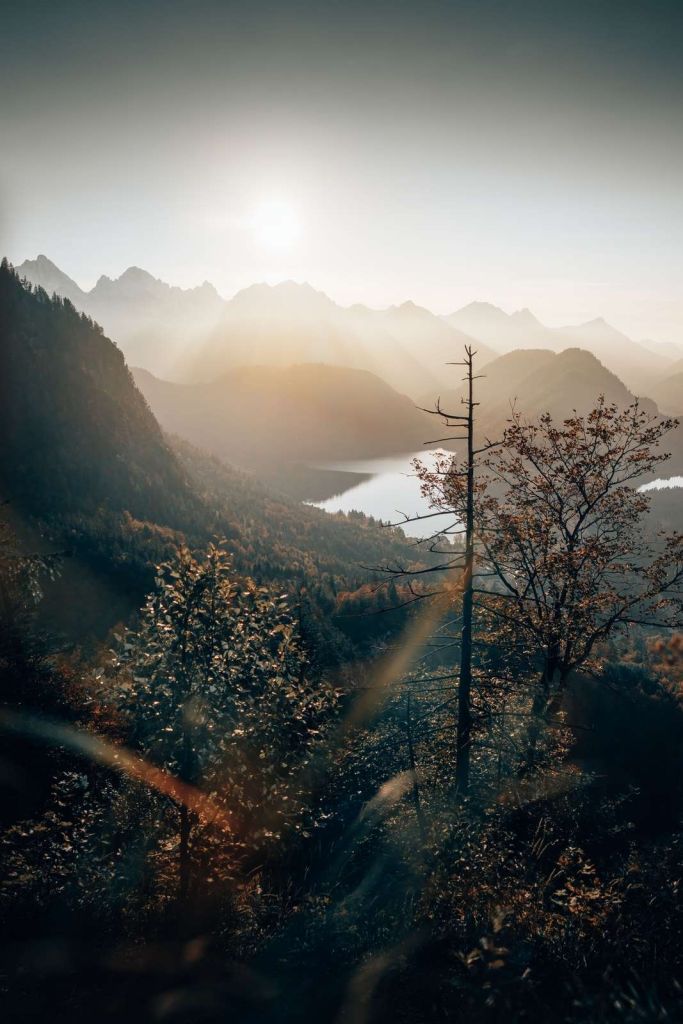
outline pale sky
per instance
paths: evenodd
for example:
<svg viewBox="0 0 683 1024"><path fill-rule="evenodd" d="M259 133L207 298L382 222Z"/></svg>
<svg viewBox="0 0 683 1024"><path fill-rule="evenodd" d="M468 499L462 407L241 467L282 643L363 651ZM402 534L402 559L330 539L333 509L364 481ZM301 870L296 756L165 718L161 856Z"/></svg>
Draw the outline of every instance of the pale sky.
<svg viewBox="0 0 683 1024"><path fill-rule="evenodd" d="M17 263L43 252L86 288L102 273L115 277L132 263L185 288L208 279L227 297L256 280L305 279L340 302L382 306L411 299L437 312L446 313L478 298L512 309L527 306L551 326L603 316L631 335L683 343L683 118L683 1L453 0L449 2L192 2L23 1L4 12L0 41L0 249Z"/></svg>

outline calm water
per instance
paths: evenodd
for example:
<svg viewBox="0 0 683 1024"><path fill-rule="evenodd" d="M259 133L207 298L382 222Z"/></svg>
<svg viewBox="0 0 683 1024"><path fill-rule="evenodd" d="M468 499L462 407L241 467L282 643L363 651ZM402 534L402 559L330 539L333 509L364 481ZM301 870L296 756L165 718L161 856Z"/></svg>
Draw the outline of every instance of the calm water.
<svg viewBox="0 0 683 1024"><path fill-rule="evenodd" d="M418 452L366 460L360 460L328 464L323 468L372 474L371 478L325 501L314 504L329 512L359 511L385 522L400 523L402 512L411 517L417 514L429 512L428 504L420 493L420 486L411 463L416 456L428 464L434 456L433 452L422 450ZM448 516L402 525L407 534L417 537L425 537L448 525Z"/></svg>
<svg viewBox="0 0 683 1024"><path fill-rule="evenodd" d="M404 524L399 523L403 512L410 517L430 511L427 502L421 495L419 483L411 463L416 456L428 463L435 453L423 451L374 459L348 461L328 464L323 468L371 474L371 478L352 487L347 490L324 501L315 503L319 507L330 512L342 512L359 511L383 521L400 524L408 535L418 537L430 536L438 528L444 528L448 523L448 517ZM683 488L683 476L674 476L655 480L641 487L642 491Z"/></svg>
<svg viewBox="0 0 683 1024"><path fill-rule="evenodd" d="M639 488L640 492L645 492L655 490L659 490L679 488L683 487L683 476L674 476L669 478L659 478L644 485Z"/></svg>

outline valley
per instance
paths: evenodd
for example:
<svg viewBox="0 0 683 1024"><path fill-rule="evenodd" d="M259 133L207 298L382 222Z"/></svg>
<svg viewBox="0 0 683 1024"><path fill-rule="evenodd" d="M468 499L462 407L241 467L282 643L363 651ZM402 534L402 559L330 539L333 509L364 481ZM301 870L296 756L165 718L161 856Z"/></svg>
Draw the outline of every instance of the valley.
<svg viewBox="0 0 683 1024"><path fill-rule="evenodd" d="M675 1024L683 1015L683 0L343 0L24 0L1 5L0 41L0 1024Z"/></svg>

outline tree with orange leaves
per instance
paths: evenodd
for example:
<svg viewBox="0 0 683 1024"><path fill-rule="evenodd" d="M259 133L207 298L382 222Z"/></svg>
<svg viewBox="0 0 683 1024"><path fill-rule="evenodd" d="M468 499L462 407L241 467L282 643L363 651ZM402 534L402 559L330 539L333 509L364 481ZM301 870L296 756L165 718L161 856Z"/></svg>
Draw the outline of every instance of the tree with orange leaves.
<svg viewBox="0 0 683 1024"><path fill-rule="evenodd" d="M678 422L650 415L636 403L624 410L601 400L587 416L574 415L557 425L548 413L535 422L526 422L518 412L514 412L500 443L488 453L475 482L474 515L477 555L476 611L483 621L494 624L497 635L524 652L539 669L528 742L528 759L533 757L543 718L554 700L562 693L573 670L594 658L602 641L635 623L660 627L678 627L683 619L683 535L649 536L643 526L650 500L636 485L669 457L659 449L663 438ZM466 501L466 478L452 457L444 455L433 468L418 466L423 492L435 510L462 510Z"/></svg>

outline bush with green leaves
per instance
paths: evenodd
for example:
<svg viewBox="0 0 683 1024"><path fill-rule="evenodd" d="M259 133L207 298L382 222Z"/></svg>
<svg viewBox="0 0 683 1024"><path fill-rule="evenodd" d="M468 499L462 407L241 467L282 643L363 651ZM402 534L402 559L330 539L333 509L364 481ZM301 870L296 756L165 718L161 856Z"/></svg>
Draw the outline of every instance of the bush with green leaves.
<svg viewBox="0 0 683 1024"><path fill-rule="evenodd" d="M220 874L232 875L256 856L267 860L284 838L304 835L311 826L310 800L312 769L334 711L337 695L330 685L311 676L286 599L234 573L229 555L219 546L211 546L203 559L197 559L185 548L175 561L160 565L155 588L144 606L138 628L124 634L101 682L112 692L123 719L126 741L150 763L202 793L215 813L207 814L180 801L176 810L166 798L159 826L170 833L159 847L178 858L181 897L186 897L204 881L219 881Z"/></svg>

